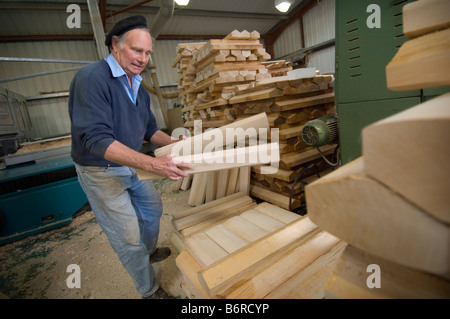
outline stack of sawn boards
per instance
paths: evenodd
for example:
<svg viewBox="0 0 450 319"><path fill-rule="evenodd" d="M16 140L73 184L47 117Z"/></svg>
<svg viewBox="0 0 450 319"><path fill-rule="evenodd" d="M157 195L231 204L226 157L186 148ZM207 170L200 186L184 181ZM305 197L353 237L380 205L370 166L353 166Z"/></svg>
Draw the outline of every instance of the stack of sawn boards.
<svg viewBox="0 0 450 319"><path fill-rule="evenodd" d="M309 218L321 228L346 241L348 245L326 285L326 296L341 298L450 298L450 167L448 162L450 157L450 93L446 93L392 116L365 127L362 132L363 156L305 187L306 199ZM400 49L387 67L387 81L389 89L397 91L450 86L450 2L446 0L421 0L403 6L404 34L410 38Z"/></svg>
<svg viewBox="0 0 450 319"><path fill-rule="evenodd" d="M175 260L183 276L183 287L189 298L203 299L208 298L245 299L262 298L323 298L325 284L346 245L342 240L320 229L310 221L309 217L298 215L266 202L257 204L248 196L242 193L237 193L173 215L173 224L176 230L171 239L181 252Z"/></svg>
<svg viewBox="0 0 450 319"><path fill-rule="evenodd" d="M211 40L207 42L179 44L176 58L172 66L178 67L180 96L184 100L185 126L194 134L196 121L201 120L201 129L197 133L209 128L216 128L240 119L264 112L268 115L271 130L278 129L281 160L276 174L261 174L261 167L253 167L251 171L251 195L289 210L297 209L304 203L303 194L303 183L296 183L294 188L294 181L303 169L309 168L304 175L310 182L327 172L329 166L324 164L318 151L304 143L301 137L302 127L308 121L319 117L336 113L334 102L334 81L331 75L317 75L311 78L289 79L286 73L292 70L290 61L267 61L270 57L260 43L258 32L234 31L221 40ZM231 179L227 194L231 192L246 191L233 186L237 172L228 172ZM322 146L321 151L326 155L331 155L336 145ZM213 195L205 199L196 205L216 199ZM212 174L209 179L218 178ZM192 182L198 177L194 175ZM268 137L269 141L271 137L270 131Z"/></svg>

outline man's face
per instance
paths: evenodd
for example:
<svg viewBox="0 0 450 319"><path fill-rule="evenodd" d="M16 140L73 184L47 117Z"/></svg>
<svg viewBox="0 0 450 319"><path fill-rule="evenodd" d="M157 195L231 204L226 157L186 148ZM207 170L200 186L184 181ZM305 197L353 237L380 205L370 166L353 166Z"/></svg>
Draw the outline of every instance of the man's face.
<svg viewBox="0 0 450 319"><path fill-rule="evenodd" d="M141 73L149 62L150 53L152 52L152 40L148 31L140 29L135 29L128 31L121 45L113 38L113 54L119 64L130 78Z"/></svg>

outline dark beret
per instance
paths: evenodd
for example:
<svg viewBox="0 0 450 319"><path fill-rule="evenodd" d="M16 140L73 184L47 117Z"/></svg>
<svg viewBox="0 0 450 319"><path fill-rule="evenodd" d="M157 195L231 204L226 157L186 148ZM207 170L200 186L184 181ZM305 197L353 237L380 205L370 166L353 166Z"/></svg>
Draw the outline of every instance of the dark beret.
<svg viewBox="0 0 450 319"><path fill-rule="evenodd" d="M138 28L147 28L147 23L146 18L140 15L135 15L137 16L133 16L123 19L116 23L107 35L105 41L105 45L109 47L111 45L113 36L119 36L130 30Z"/></svg>

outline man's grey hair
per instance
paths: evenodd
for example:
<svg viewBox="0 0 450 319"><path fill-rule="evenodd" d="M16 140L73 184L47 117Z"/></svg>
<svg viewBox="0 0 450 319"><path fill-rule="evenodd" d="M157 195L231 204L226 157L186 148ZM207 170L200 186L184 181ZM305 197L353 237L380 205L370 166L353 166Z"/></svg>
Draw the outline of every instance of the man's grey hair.
<svg viewBox="0 0 450 319"><path fill-rule="evenodd" d="M123 45L126 39L127 35L129 31L126 32L118 36L115 35L113 36L112 37L111 45L109 47L109 52L112 52L113 46L112 47L113 40L117 41L117 43L120 49L123 49ZM150 32L148 28L136 28L134 29L139 29L147 31L150 35ZM134 30L133 28L132 30Z"/></svg>

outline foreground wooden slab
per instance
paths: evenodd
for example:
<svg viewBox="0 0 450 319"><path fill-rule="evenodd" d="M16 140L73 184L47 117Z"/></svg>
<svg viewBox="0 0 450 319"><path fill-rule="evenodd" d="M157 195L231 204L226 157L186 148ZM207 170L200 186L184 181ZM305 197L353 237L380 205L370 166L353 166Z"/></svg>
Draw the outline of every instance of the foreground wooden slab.
<svg viewBox="0 0 450 319"><path fill-rule="evenodd" d="M308 214L313 222L320 227L345 241L363 250L401 265L429 272L450 279L450 227L430 216L388 188L365 174L363 158L359 158L314 182L306 186L305 191Z"/></svg>
<svg viewBox="0 0 450 319"><path fill-rule="evenodd" d="M403 10L403 33L410 38L414 38L429 33L441 30L450 27L450 2L447 0L421 0L410 3L404 5Z"/></svg>
<svg viewBox="0 0 450 319"><path fill-rule="evenodd" d="M400 91L449 86L450 84L450 78L447 71L450 70L450 28L445 30L434 32L405 42L400 48L390 63L386 66L387 86L389 90L396 91Z"/></svg>
<svg viewBox="0 0 450 319"><path fill-rule="evenodd" d="M364 164L367 175L381 182L410 201L418 206L424 211L443 222L450 224L450 167L448 163L450 156L450 92L368 126L362 130Z"/></svg>
<svg viewBox="0 0 450 319"><path fill-rule="evenodd" d="M399 265L361 250L351 245L348 245L338 261L336 266L325 287L327 297L346 299L384 299L388 298L399 299L448 299L450 296L450 282L437 276ZM376 280L374 269L367 270L369 265L375 265L379 267L378 272L379 276ZM367 282L371 285L376 284L377 279L380 286L369 288Z"/></svg>

